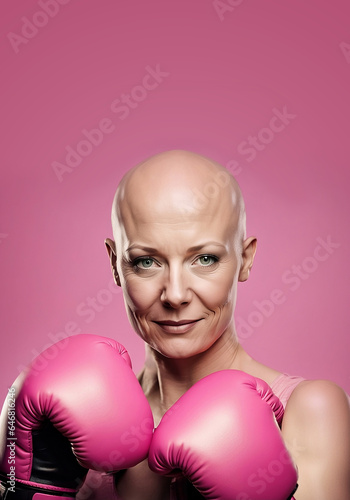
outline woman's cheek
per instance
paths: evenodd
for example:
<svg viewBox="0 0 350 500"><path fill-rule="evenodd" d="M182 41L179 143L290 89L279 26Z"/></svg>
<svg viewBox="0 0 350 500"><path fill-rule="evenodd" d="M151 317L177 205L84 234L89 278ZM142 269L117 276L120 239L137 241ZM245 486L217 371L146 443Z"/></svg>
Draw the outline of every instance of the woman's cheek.
<svg viewBox="0 0 350 500"><path fill-rule="evenodd" d="M214 280L211 284L207 283L202 283L201 290L201 295L206 303L211 308L220 307L224 305L228 302L233 302L236 292L236 283L229 274L220 275L219 279Z"/></svg>
<svg viewBox="0 0 350 500"><path fill-rule="evenodd" d="M157 297L157 286L154 282L154 280L138 278L140 277L134 277L127 279L125 285L125 290L127 294L131 308L136 311L141 311L146 310L153 304Z"/></svg>

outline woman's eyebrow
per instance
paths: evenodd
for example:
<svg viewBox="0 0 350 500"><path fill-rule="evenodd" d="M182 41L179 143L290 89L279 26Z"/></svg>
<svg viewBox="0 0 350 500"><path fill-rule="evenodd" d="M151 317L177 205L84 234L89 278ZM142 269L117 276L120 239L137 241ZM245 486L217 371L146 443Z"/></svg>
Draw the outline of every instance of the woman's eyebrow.
<svg viewBox="0 0 350 500"><path fill-rule="evenodd" d="M226 246L221 243L214 241L208 241L191 247L186 250L189 252L198 251L208 246L216 246L222 248L226 248L224 247ZM126 252L128 252L135 249L139 249L148 252L152 253L157 252L157 249L150 247L142 245L142 244L135 243L131 245L126 249Z"/></svg>
<svg viewBox="0 0 350 500"><path fill-rule="evenodd" d="M188 251L198 251L205 247L210 246L217 246L223 248L225 248L225 245L221 243L214 241L207 241L209 242L205 242L198 245L193 246L188 249Z"/></svg>
<svg viewBox="0 0 350 500"><path fill-rule="evenodd" d="M135 244L130 245L126 250L126 252L128 252L134 249L139 249L148 252L154 252L158 251L154 248L145 246L144 245L135 243Z"/></svg>

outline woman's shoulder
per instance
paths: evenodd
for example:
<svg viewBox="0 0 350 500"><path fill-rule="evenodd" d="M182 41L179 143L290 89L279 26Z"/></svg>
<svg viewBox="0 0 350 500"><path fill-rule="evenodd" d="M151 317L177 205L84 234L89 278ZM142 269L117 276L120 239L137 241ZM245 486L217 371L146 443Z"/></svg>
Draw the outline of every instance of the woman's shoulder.
<svg viewBox="0 0 350 500"><path fill-rule="evenodd" d="M326 380L307 380L303 379L301 383L297 385L290 396L286 410L290 413L299 413L306 414L310 413L321 414L321 413L326 414L328 411L333 413L339 411L349 411L349 397L341 387L332 381Z"/></svg>
<svg viewBox="0 0 350 500"><path fill-rule="evenodd" d="M327 380L303 380L292 392L285 409L282 426L282 433L292 451L294 456L314 456L315 460L330 454L333 447L335 455L350 457L349 453L350 431L350 399L343 389L334 382ZM300 443L304 445L300 450Z"/></svg>
<svg viewBox="0 0 350 500"><path fill-rule="evenodd" d="M342 388L329 380L303 380L293 391L286 406L282 424L282 434L288 449L304 478L311 478L303 483L304 496L300 498L309 498L307 484L319 484L320 491L324 492L324 498L330 498L331 491L339 491L337 498L348 498L350 479L349 473L350 453L350 411L349 398Z"/></svg>

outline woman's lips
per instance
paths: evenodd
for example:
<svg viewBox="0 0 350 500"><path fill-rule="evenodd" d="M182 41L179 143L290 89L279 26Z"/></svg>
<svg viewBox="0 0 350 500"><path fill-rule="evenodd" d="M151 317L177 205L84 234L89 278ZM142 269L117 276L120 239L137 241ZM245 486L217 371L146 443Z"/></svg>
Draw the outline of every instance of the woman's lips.
<svg viewBox="0 0 350 500"><path fill-rule="evenodd" d="M181 333L185 333L193 327L200 319L196 320L192 320L188 319L189 320L173 321L169 320L159 321L153 321L162 328L165 332L173 334Z"/></svg>

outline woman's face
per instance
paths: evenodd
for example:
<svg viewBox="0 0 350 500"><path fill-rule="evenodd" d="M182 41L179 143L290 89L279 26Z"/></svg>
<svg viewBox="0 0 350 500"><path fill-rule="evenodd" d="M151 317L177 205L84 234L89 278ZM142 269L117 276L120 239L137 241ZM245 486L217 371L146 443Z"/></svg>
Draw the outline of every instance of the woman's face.
<svg viewBox="0 0 350 500"><path fill-rule="evenodd" d="M125 211L117 252L117 268L123 290L126 309L132 326L142 339L154 349L166 357L175 358L186 358L207 350L225 333L232 334L234 329L233 316L236 300L237 281L240 277L240 271L245 262L242 242L237 241L235 227L236 216L232 212L232 206L216 200L209 200L203 210L195 210L184 217L180 205L176 203L167 203L166 198L163 204L145 204L141 210Z"/></svg>

